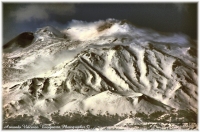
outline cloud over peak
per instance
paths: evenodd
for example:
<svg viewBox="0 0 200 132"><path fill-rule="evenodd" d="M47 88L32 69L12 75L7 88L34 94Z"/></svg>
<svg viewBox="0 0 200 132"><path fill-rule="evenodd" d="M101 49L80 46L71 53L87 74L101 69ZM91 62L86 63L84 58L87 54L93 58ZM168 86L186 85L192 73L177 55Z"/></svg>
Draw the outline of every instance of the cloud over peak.
<svg viewBox="0 0 200 132"><path fill-rule="evenodd" d="M183 12L186 11L187 12L189 7L188 6L187 4L179 3L174 3L174 5L177 9L179 12Z"/></svg>
<svg viewBox="0 0 200 132"><path fill-rule="evenodd" d="M75 8L73 4L64 4L58 3L60 4L55 3L53 4L30 4L23 7L20 7L18 8L10 14L13 18L14 17L17 22L21 22L35 20L45 20L49 19L51 14L62 15L70 15L74 13L75 13Z"/></svg>

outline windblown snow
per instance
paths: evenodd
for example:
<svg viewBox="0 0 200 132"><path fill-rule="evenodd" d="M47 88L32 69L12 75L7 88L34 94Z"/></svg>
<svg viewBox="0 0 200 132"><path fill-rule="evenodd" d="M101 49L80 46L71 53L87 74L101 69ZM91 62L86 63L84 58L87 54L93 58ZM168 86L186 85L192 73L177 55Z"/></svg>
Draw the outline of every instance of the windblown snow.
<svg viewBox="0 0 200 132"><path fill-rule="evenodd" d="M130 114L144 113L148 115L160 111L169 113L174 110L193 110L196 114L198 110L197 103L197 89L198 85L197 66L197 52L195 42L185 35L181 34L170 33L162 34L151 29L139 28L125 21L121 21L113 19L108 19L104 21L102 20L95 22L86 22L74 20L64 29L60 31L50 26L38 29L34 34L34 40L30 46L12 51L3 53L3 106L5 118L8 118L26 114L34 117L43 116L48 119L52 118L53 113L58 112L59 115L66 115L70 112L81 112L83 115L89 113L93 115L104 114L108 113L112 115L119 114ZM141 119L126 119L126 121L141 123ZM125 122L119 122L118 126Z"/></svg>

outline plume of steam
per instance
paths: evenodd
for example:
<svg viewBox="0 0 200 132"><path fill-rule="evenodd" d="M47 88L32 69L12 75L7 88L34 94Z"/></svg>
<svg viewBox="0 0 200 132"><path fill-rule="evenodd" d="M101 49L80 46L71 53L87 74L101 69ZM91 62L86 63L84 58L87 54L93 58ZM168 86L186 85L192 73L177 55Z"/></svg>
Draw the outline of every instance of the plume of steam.
<svg viewBox="0 0 200 132"><path fill-rule="evenodd" d="M106 38L113 37L117 38L121 36L121 37L128 36L132 38L130 43L139 43L137 44L144 43L152 42L161 43L171 43L181 45L185 45L189 44L189 37L183 34L179 33L165 33L165 34L157 32L151 29L139 28L133 25L132 25L125 23L122 24L121 21L113 19L108 19L104 21L100 20L95 22L86 22L75 20L71 21L66 30L65 28L62 32L68 34L68 36L70 36L72 40L86 41L97 40L101 38L102 37ZM102 31L98 31L99 27L106 24L107 23L112 23L111 26L107 27L106 29Z"/></svg>

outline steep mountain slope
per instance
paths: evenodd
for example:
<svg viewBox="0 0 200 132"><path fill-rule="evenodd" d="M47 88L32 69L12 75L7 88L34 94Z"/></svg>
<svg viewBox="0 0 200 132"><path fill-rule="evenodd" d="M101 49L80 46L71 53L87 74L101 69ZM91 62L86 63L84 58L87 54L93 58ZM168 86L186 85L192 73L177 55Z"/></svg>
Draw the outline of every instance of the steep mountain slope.
<svg viewBox="0 0 200 132"><path fill-rule="evenodd" d="M51 120L56 111L60 115L66 115L70 112L75 113L80 111L83 115L89 113L94 115L103 114L134 114L143 112L146 114L151 114L159 111L168 112L176 110L191 110L197 113L197 54L195 54L195 45L191 45L191 40L183 35L161 35L155 31L140 29L127 23L111 19L107 19L109 20L96 22L95 24L85 24L76 21L70 25L70 28L61 32L51 27L45 27L38 30L35 34L35 41L28 47L8 53L3 53L3 106L5 118L9 118L14 116L27 114L36 117L43 116Z"/></svg>
<svg viewBox="0 0 200 132"><path fill-rule="evenodd" d="M26 32L22 33L10 41L4 45L3 44L3 48L4 52L12 52L17 49L24 48L28 46L33 42L34 38L34 37L33 33L29 32Z"/></svg>

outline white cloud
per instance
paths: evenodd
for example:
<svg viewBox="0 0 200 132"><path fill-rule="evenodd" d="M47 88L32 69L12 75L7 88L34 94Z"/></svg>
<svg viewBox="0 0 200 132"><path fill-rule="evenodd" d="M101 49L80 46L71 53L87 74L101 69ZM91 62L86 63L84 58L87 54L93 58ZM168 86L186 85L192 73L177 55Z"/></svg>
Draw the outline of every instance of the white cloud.
<svg viewBox="0 0 200 132"><path fill-rule="evenodd" d="M33 19L48 19L49 16L48 15L44 8L40 8L39 6L34 5L30 5L28 6L27 6L23 8L19 8L17 11L13 12L12 12L11 16L15 17L18 22L25 21L30 21L31 17Z"/></svg>
<svg viewBox="0 0 200 132"><path fill-rule="evenodd" d="M180 13L181 12L186 11L186 13L188 9L188 5L183 3L175 3L174 5L177 9Z"/></svg>
<svg viewBox="0 0 200 132"><path fill-rule="evenodd" d="M47 8L45 9L53 12L57 14L71 14L75 13L75 6L72 4L47 4L43 7Z"/></svg>
<svg viewBox="0 0 200 132"><path fill-rule="evenodd" d="M24 7L21 7L16 10L12 12L11 13L10 15L15 18L17 22L30 21L33 19L36 20L45 20L50 18L50 13L52 13L60 15L69 15L74 13L75 12L75 8L74 5L70 4L31 4Z"/></svg>

